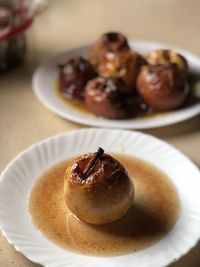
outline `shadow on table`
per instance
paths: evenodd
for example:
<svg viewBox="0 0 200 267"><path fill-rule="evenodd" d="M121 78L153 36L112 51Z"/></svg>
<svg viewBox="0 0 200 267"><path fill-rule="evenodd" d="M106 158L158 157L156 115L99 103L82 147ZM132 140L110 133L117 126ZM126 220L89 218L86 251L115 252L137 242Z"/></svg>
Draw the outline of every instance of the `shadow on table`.
<svg viewBox="0 0 200 267"><path fill-rule="evenodd" d="M168 266L169 267L199 267L200 265L200 240L195 247L191 249L189 253L182 257L177 261L176 261Z"/></svg>
<svg viewBox="0 0 200 267"><path fill-rule="evenodd" d="M192 133L200 131L200 114L186 121L171 125L152 129L144 130L144 132L155 136L162 139L163 137L164 139L166 138L182 136Z"/></svg>

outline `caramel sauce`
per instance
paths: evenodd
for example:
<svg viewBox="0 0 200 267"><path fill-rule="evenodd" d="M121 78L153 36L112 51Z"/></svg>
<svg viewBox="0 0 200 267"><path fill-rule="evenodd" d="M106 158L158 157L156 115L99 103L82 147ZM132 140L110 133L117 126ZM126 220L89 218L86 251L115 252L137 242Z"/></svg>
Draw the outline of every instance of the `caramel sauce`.
<svg viewBox="0 0 200 267"><path fill-rule="evenodd" d="M59 82L58 78L55 82L55 86L54 87L56 96L67 106L74 110L86 115L90 117L96 118L97 117L86 109L84 101L83 102L73 99L67 99L61 92L59 86ZM185 108L190 107L198 103L199 103L200 99L199 94L199 79L196 78L191 76L191 82L190 80L191 87L191 91L185 102L182 107L181 107L176 110L180 110ZM145 112L142 108L139 107L137 111L133 117L129 118L131 120L139 118L139 119L143 118L154 117L162 116L171 113L168 111L158 112L154 112L150 109ZM140 105L143 105L142 101ZM174 110L170 111L173 112Z"/></svg>
<svg viewBox="0 0 200 267"><path fill-rule="evenodd" d="M179 198L175 188L166 175L155 167L142 160L120 154L114 154L114 157L118 159L127 169L134 182L135 190L135 196L133 205L123 218L113 223L97 226L87 224L75 217L67 208L64 198L63 190L64 184L64 174L67 166L72 160L68 160L60 163L47 170L36 182L31 192L29 200L29 208L33 223L47 238L56 244L68 250L88 255L109 256L126 254L143 249L156 243L170 231L176 222L179 215L180 207Z"/></svg>
<svg viewBox="0 0 200 267"><path fill-rule="evenodd" d="M59 85L59 81L58 78L55 82L55 87L54 85L55 91L55 93L58 98L66 105L72 109L88 116L92 117L96 117L96 116L88 111L87 110L85 106L84 102L79 101L75 99L69 99L67 98L61 93Z"/></svg>

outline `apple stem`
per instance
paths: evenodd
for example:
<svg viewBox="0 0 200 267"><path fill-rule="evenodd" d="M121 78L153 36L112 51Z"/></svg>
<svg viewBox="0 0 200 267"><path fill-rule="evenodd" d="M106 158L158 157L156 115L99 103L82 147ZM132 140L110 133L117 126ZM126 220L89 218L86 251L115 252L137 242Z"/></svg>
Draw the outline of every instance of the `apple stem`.
<svg viewBox="0 0 200 267"><path fill-rule="evenodd" d="M94 155L90 161L87 167L86 166L86 170L83 172L83 176L84 178L82 179L86 179L90 173L94 168L101 157L103 155L104 151L101 147L99 147L97 152Z"/></svg>

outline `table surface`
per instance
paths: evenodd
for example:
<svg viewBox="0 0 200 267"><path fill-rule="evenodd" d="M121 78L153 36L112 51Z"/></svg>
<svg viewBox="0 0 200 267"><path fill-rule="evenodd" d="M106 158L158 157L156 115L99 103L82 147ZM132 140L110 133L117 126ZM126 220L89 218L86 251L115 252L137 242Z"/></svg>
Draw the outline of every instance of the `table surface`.
<svg viewBox="0 0 200 267"><path fill-rule="evenodd" d="M181 47L194 53L200 56L200 21L199 16L200 4L200 0L170 0L166 1L154 0L83 0L59 0L55 1L50 1L49 9L37 19L27 35L28 49L25 65L10 73L0 77L0 132L1 136L0 141L0 170L3 170L10 160L15 157L18 153L32 144L52 135L74 129L79 129L83 126L65 120L55 115L40 104L32 92L31 79L34 69L41 63L50 57L71 48L94 41L101 33L112 30L122 31L129 38L136 39L151 40L169 43ZM200 115L196 117L184 122L171 126L154 129L146 130L144 132L154 135L165 140L176 147L187 155L200 167ZM16 267L32 267L41 266L31 262L13 248L1 234L0 236L0 266L5 267L9 266ZM200 267L200 241L196 247L178 261L170 265L170 267Z"/></svg>

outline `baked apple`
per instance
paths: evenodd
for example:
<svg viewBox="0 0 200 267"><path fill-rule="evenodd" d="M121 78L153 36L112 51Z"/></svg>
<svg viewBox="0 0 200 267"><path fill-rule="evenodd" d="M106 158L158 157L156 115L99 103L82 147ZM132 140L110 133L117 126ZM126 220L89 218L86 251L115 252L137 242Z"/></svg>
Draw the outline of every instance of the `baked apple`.
<svg viewBox="0 0 200 267"><path fill-rule="evenodd" d="M121 163L111 156L105 153L103 149L100 148L96 153L88 153L75 159L67 168L64 179L64 195L66 203L71 212L80 219L88 223L97 225L109 223L119 219L124 215L133 203L134 192L134 188L132 180L129 176L127 170L123 167Z"/></svg>

